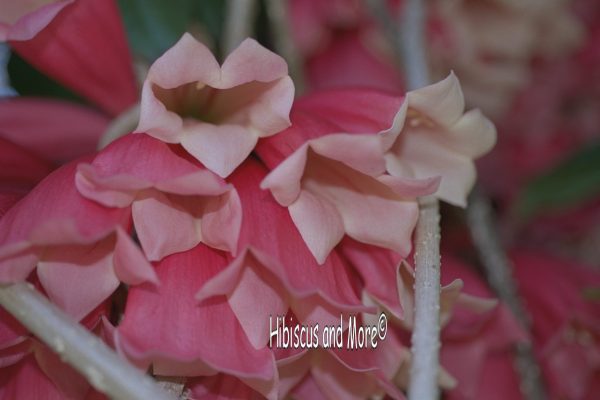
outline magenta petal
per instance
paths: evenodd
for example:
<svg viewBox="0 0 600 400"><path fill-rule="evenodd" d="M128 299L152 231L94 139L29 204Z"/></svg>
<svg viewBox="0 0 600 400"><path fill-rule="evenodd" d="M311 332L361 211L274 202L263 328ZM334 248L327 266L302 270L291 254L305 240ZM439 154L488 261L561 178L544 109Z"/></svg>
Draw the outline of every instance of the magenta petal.
<svg viewBox="0 0 600 400"><path fill-rule="evenodd" d="M390 251L363 244L349 239L342 241L341 250L342 254L347 258L363 279L364 283L364 291L384 306L399 319L403 319L403 312L400 297L398 279L400 260L400 256Z"/></svg>
<svg viewBox="0 0 600 400"><path fill-rule="evenodd" d="M65 396L42 371L37 364L33 354L27 357L19 363L0 370L0 398L5 399L36 399L59 400L64 400Z"/></svg>
<svg viewBox="0 0 600 400"><path fill-rule="evenodd" d="M31 188L45 177L52 171L53 167L48 161L38 157L22 147L9 140L4 139L0 137L0 188L5 195L15 194L13 195L24 194Z"/></svg>
<svg viewBox="0 0 600 400"><path fill-rule="evenodd" d="M200 290L199 298L208 298L215 295L235 295L235 291L246 284L243 277L247 274L253 283L255 277L260 278L262 285L272 286L271 290L264 291L265 297L261 298L258 294L246 300L255 306L254 316L261 309L264 313L261 318L268 320L269 315L279 311L280 303L266 295L272 291L284 292L286 296L280 295L285 304L291 307L298 318L304 322L338 324L340 313L362 312L370 309L363 306L357 292L357 278L336 252L326 259L323 267L317 265L291 221L285 209L275 203L268 194L261 191L257 186L267 171L257 161L247 160L231 177L231 181L238 190L244 212L239 247L240 256L226 269L209 282ZM237 313L239 319L248 318ZM263 336L263 344L269 336ZM269 312L269 307L276 307ZM266 329L263 325L261 332ZM251 273L245 269L252 269Z"/></svg>
<svg viewBox="0 0 600 400"><path fill-rule="evenodd" d="M210 246L235 253L241 221L241 207L235 190L215 174L205 169L187 155L183 155L180 147L171 146L144 134L132 134L118 139L96 156L92 164L79 165L76 181L79 191L86 197L110 206L126 207L131 204L135 227L144 251L151 261L162 259L166 255L190 249L202 241Z"/></svg>
<svg viewBox="0 0 600 400"><path fill-rule="evenodd" d="M115 0L78 0L64 7L47 27L30 40L20 41L11 41L11 45L16 52L31 64L50 76L91 100L111 114L116 115L122 112L136 101L137 93L127 41Z"/></svg>
<svg viewBox="0 0 600 400"><path fill-rule="evenodd" d="M251 345L225 298L216 298L198 304L194 297L195 293L207 281L226 266L227 260L222 254L203 245L199 245L192 250L172 255L162 260L155 269L161 284L158 288L146 284L130 288L124 318L117 330L117 340L122 351L133 359L154 363L154 373L165 375L188 375L209 374L220 371L236 376L263 393L276 376L272 354L265 348L258 350Z"/></svg>
<svg viewBox="0 0 600 400"><path fill-rule="evenodd" d="M105 115L86 107L62 101L17 97L8 99L3 99L0 108L0 124L3 128L0 132L0 137L7 139L25 148L44 159L61 163L66 162L81 156L93 153L96 149L98 140L109 124L109 120ZM36 118L30 118L33 114ZM68 147L64 143L69 143Z"/></svg>
<svg viewBox="0 0 600 400"><path fill-rule="evenodd" d="M126 234L122 228L117 228L116 233L116 241L114 250L113 261L114 270L116 275L122 282L133 285L142 283L147 281L158 285L158 279L152 265L148 262L139 248L134 244L132 239Z"/></svg>
<svg viewBox="0 0 600 400"><path fill-rule="evenodd" d="M77 162L72 162L49 175L25 197L8 211L0 221L0 261L3 265L0 269L7 269L17 273L16 265L21 264L22 268L35 267L36 255L31 252L44 246L61 245L90 244L106 237L118 226L127 224L129 219L129 209L108 209L80 196L73 183ZM0 273L10 280L10 274ZM8 256L13 259L7 261Z"/></svg>
<svg viewBox="0 0 600 400"><path fill-rule="evenodd" d="M228 185L215 175L199 166L188 158L177 153L177 149L171 147L163 142L143 134L131 134L118 139L100 152L90 165L79 167L78 176L78 187L84 196L88 197L107 205L124 207L127 203L126 199L131 201L140 190L153 188L171 193L185 195L218 195L227 191Z"/></svg>

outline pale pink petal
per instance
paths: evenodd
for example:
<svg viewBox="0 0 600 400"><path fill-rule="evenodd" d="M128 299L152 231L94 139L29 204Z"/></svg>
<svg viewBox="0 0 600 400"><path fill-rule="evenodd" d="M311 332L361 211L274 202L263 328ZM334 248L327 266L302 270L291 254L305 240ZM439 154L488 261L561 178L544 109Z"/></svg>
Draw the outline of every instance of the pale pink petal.
<svg viewBox="0 0 600 400"><path fill-rule="evenodd" d="M140 120L135 132L143 132L169 143L180 143L196 158L208 168L223 177L228 175L250 154L259 137L270 136L290 125L289 114L293 99L294 89L292 81L287 75L287 65L281 57L263 47L252 39L247 39L227 57L221 67L208 49L186 33L179 41L152 65L143 88Z"/></svg>
<svg viewBox="0 0 600 400"><path fill-rule="evenodd" d="M319 262L322 262L332 248L341 240L344 232L359 241L395 250L401 254L407 255L410 250L410 237L417 218L417 203L409 199L417 193L422 194L428 190L435 189L435 180L425 183L404 181L404 186L386 178L383 182L392 182L395 189L410 188L405 197L397 193L383 183L371 176L359 172L343 163L313 153L303 146L297 152L309 152L306 156L292 156L290 164L284 161L282 170L297 168L289 173L283 173L277 168L262 182L261 187L271 189L276 199L294 200L292 204L280 203L288 206L290 214L307 244ZM300 193L295 200L288 193L293 194L299 183L293 179L299 176L298 168L303 170ZM306 159L304 165L296 161ZM377 140L376 135L371 138ZM390 217L391 213L396 217Z"/></svg>
<svg viewBox="0 0 600 400"><path fill-rule="evenodd" d="M340 242L345 233L345 229L344 220L336 208L334 204L307 191L302 191L296 201L288 207L291 217L311 252L319 264L323 264L333 248Z"/></svg>
<svg viewBox="0 0 600 400"><path fill-rule="evenodd" d="M133 240L126 234L122 228L118 227L116 230L116 235L114 247L113 262L113 266L115 274L122 282L133 285L148 282L158 284L158 279L152 265L147 261L142 252L133 242Z"/></svg>
<svg viewBox="0 0 600 400"><path fill-rule="evenodd" d="M208 281L196 295L197 299L201 301L219 295L227 295L229 303L253 346L258 349L268 344L270 330L268 322L270 316L274 322L278 315L284 315L288 307L285 289L272 272L264 270L259 257L249 254L243 253L221 273L214 278Z"/></svg>
<svg viewBox="0 0 600 400"><path fill-rule="evenodd" d="M207 199L204 205L202 217L200 223L202 241L206 244L214 248L229 251L234 257L237 253L239 232L240 232L243 217L242 214L242 207L238 193L235 189L232 189L220 196Z"/></svg>
<svg viewBox="0 0 600 400"><path fill-rule="evenodd" d="M99 112L83 106L63 101L16 97L2 100L0 104L0 137L7 139L25 148L44 159L60 163L66 162L81 156L93 153L96 149L98 140L109 124L109 118Z"/></svg>
<svg viewBox="0 0 600 400"><path fill-rule="evenodd" d="M111 206L123 206L139 192L144 189L154 188L171 193L185 195L219 195L224 193L230 188L224 181L205 169L175 146L170 146L145 134L125 135L112 143L95 156L91 165L83 165L78 167L78 186L83 195Z"/></svg>
<svg viewBox="0 0 600 400"><path fill-rule="evenodd" d="M275 203L268 195L258 189L258 184L267 171L257 162L248 160L231 176L231 181L237 188L244 211L244 218L240 235L240 255L223 271L205 284L196 296L201 300L220 295L227 295L234 311L252 342L264 345L268 340L268 324L256 325L256 321L269 321L269 316L283 315L289 306L302 323L338 324L340 315L370 310L362 305L355 287L358 282L352 272L337 254L333 253L321 268L317 265L292 223L286 210ZM251 308L254 322L244 313Z"/></svg>
<svg viewBox="0 0 600 400"><path fill-rule="evenodd" d="M199 196L178 196L165 194L157 191L147 192L144 196L139 196L132 206L133 219L143 249L151 261L161 260L164 256L189 249L201 242L215 248L229 251L235 255L237 248L237 242L242 219L240 202L237 193L233 189L220 196L209 197Z"/></svg>
<svg viewBox="0 0 600 400"><path fill-rule="evenodd" d="M241 206L235 190L212 172L203 168L178 146L171 146L147 135L135 134L118 139L96 156L92 164L79 165L76 181L79 190L85 196L107 205L125 207L131 204L134 222L143 248L150 259L154 261L173 253L190 249L201 241L211 246L235 253L241 221Z"/></svg>
<svg viewBox="0 0 600 400"><path fill-rule="evenodd" d="M270 169L273 169L309 140L340 133L365 134L372 136L376 132L382 136L384 149L389 148L403 127L407 109L407 103L404 98L373 90L359 89L335 89L316 93L302 97L295 102L291 115L293 125L285 131L261 141L257 147L257 153ZM348 138L346 144L343 148L347 151L337 153L335 146L331 146L327 156L338 154L338 160L343 162L345 153L349 150L360 157L360 154ZM355 139L357 144L362 140L368 154L373 154L374 139ZM371 160L367 165L371 165L368 170L375 168L381 169L381 160L364 156L361 160ZM338 145L344 145L344 140L336 139ZM356 156L348 163L357 161ZM322 141L324 146L328 141Z"/></svg>
<svg viewBox="0 0 600 400"><path fill-rule="evenodd" d="M135 227L143 249L150 261L157 261L170 254L190 249L201 241L200 233L196 221L187 210L181 208L169 200L167 196L160 192L154 192L153 194L136 200L132 206L132 211Z"/></svg>
<svg viewBox="0 0 600 400"><path fill-rule="evenodd" d="M29 40L14 40L10 43L13 50L39 70L87 98L112 115L117 115L132 105L138 97L127 40L120 18L118 7L114 0L80 0L72 2L62 2L64 7L46 27Z"/></svg>
<svg viewBox="0 0 600 400"><path fill-rule="evenodd" d="M255 146L258 140L258 136L244 127L230 124L216 125L202 123L198 123L181 129L181 143L183 147L209 169L222 177L228 176L250 153Z"/></svg>
<svg viewBox="0 0 600 400"><path fill-rule="evenodd" d="M266 49L253 39L245 39L226 59L223 64L221 70L221 84L220 88L226 88L236 86L253 81L266 82L272 81L276 78L281 78L287 76L288 70L285 60L280 56Z"/></svg>
<svg viewBox="0 0 600 400"><path fill-rule="evenodd" d="M119 286L119 280L114 273L112 259L113 240L104 240L95 245L76 248L65 246L58 247L46 252L38 264L37 274L44 289L53 303L77 320L81 319L103 302Z"/></svg>
<svg viewBox="0 0 600 400"><path fill-rule="evenodd" d="M411 108L420 113L427 115L439 124L445 126L454 124L462 116L465 106L463 94L459 82L453 72L448 77L441 81L423 88L409 92L406 95Z"/></svg>
<svg viewBox="0 0 600 400"><path fill-rule="evenodd" d="M28 40L34 37L40 31L46 27L64 7L73 2L73 0L51 1L53 0L21 1L3 0L0 4L1 15L0 19L0 41L15 40Z"/></svg>
<svg viewBox="0 0 600 400"><path fill-rule="evenodd" d="M464 113L464 99L457 77L452 73L445 79L435 84L407 93L406 97L408 105L407 120L395 142L386 155L387 169L391 175L402 177L414 177L420 179L441 175L441 182L436 196L452 204L466 207L466 198L475 182L476 172L473 159L482 155L491 149L496 139L496 130L492 123L477 110Z"/></svg>
<svg viewBox="0 0 600 400"><path fill-rule="evenodd" d="M418 131L411 135L407 135L402 142L402 153L400 165L396 163L397 157L388 158L388 170L392 176L406 176L407 171L402 164L408 165L413 176L418 179L422 179L434 176L441 176L439 187L435 195L452 204L465 207L467 203L467 196L476 180L476 172L474 163L471 159L458 153L446 151L442 149L428 138L426 134L420 136Z"/></svg>

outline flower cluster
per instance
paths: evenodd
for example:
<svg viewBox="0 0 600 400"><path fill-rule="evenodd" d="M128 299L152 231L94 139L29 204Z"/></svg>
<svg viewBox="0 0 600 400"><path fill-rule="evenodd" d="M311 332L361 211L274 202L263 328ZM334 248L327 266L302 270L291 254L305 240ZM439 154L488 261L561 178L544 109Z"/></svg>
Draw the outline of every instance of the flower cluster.
<svg viewBox="0 0 600 400"><path fill-rule="evenodd" d="M193 397L218 392L226 386L240 395L287 396L363 397L384 393L399 399L403 394L393 382L408 359L408 351L392 333L374 349L326 348L302 349L269 347L271 317L278 316L293 326L337 326L347 337L349 317L364 325L380 311L399 321L411 319L411 268L400 263L411 252L411 237L418 215L417 197L431 194L463 207L475 179L473 160L489 150L496 139L493 125L477 111L465 112L459 81L453 74L435 85L397 96L371 89L328 91L294 100L294 88L283 59L251 39L244 40L220 65L208 48L187 33L149 68L141 94L138 128L93 155L88 155L107 123L90 111L32 99L6 100L0 116L8 132L3 150L14 158L14 172L3 172L3 216L0 220L0 277L3 282L31 281L59 307L100 335L131 362L157 376L188 377L186 385ZM112 1L52 2L34 10L16 8L2 27L14 50L113 115L126 111L135 99L127 54ZM78 388L75 399L91 395L85 382L67 378L75 373L66 367L49 370L49 351L6 314L2 320L2 367L11 369L2 393L23 393L29 389L18 384L39 375L39 385L53 384L63 396ZM112 57L92 66L73 64L64 51L78 28L85 37L99 25L92 16L103 15L118 41L102 44ZM25 137L29 131L55 129L67 140L77 135L80 145L68 149L47 138L46 143ZM123 284L128 287L123 315L113 315L107 306ZM106 86L104 78L71 73L73 68L117 76ZM42 121L33 123L23 116L39 105ZM51 173L56 162L66 163Z"/></svg>
<svg viewBox="0 0 600 400"><path fill-rule="evenodd" d="M426 195L463 209L477 176L475 160L489 152L496 142L496 126L478 109L467 110L458 75L465 84L468 102L499 116L527 75L531 58L569 49L580 34L578 23L563 12L564 2L557 0L544 9L503 0L434 2L428 25L434 70L443 69L438 83L407 92L378 25L360 1L290 0L289 20L296 47L305 58L309 85L321 90L298 96L285 59L254 39L246 39L221 59L193 28L144 69L139 87L116 0L0 1L0 37L17 56L83 98L82 104L24 96L0 98L0 285L28 282L66 314L100 338L126 361L160 381L179 382L179 393L195 399L216 398L404 398L411 361L409 333L415 325L415 272L410 264L420 199ZM488 398L491 391L504 398L520 396L512 365L515 346L531 341L555 396L581 399L593 392L599 368L597 309L579 296L586 283L597 285L597 275L535 253L516 251L513 257L525 304L534 318L530 333L504 304L498 302L483 281L458 258L461 238L451 237L452 252L445 249L439 318L443 343L438 384L454 399ZM0 308L0 398L101 399L105 396L11 315ZM565 360L579 365L571 377L561 381ZM401 2L389 1L391 16L401 12ZM560 268L574 270L572 279L561 281ZM502 36L513 24L514 41ZM556 303L549 293L560 293Z"/></svg>

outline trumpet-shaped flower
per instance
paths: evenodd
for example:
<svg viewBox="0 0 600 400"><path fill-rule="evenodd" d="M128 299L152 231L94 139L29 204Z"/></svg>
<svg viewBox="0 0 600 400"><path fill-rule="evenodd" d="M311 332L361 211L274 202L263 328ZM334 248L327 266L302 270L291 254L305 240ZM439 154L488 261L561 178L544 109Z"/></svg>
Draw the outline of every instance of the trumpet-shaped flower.
<svg viewBox="0 0 600 400"><path fill-rule="evenodd" d="M180 143L188 152L221 177L229 175L251 152L259 138L272 135L289 126L289 112L293 100L294 88L287 71L287 65L282 58L266 49L252 39L247 39L227 57L221 66L208 49L187 33L182 38L150 67L142 92L140 121L136 131L143 132L169 143Z"/></svg>
<svg viewBox="0 0 600 400"><path fill-rule="evenodd" d="M239 256L225 269L204 285L197 296L200 300L226 294L230 305L252 344L258 349L269 343L270 319L275 325L276 317L285 315L290 308L302 324L339 325L340 316L373 310L362 305L359 289L360 281L354 272L339 254L332 252L321 267L316 263L284 208L277 204L268 193L259 190L259 184L266 174L266 168L257 161L249 159L231 176L230 181L237 189L241 199L244 215L239 244Z"/></svg>
<svg viewBox="0 0 600 400"><path fill-rule="evenodd" d="M397 178L386 174L382 140L383 134L397 131L404 118L405 109L401 108L388 123L388 128L379 135L375 132L360 134L341 133L340 125L330 122L331 116L324 118L319 116L325 111L311 112L323 104L319 102L312 103L310 96L305 102L300 104L292 114L293 126L264 143L256 150L269 167L274 168L261 184L262 188L270 190L279 204L287 207L294 222L311 251L319 263L323 263L329 253L341 240L345 234L361 242L392 249L403 255L408 255L411 247L410 239L417 217L418 208L416 197L434 192L438 184L436 176L421 180L409 178ZM354 129L376 125L382 126L381 121L361 120L362 115L348 112L334 114L340 119L346 117L358 122ZM374 95L369 97L383 102L391 98ZM381 115L390 116L384 110L374 114L375 119Z"/></svg>
<svg viewBox="0 0 600 400"><path fill-rule="evenodd" d="M0 282L12 282L25 280L35 269L43 288L53 302L79 320L112 294L121 281L132 284L148 281L156 282L156 277L152 268L127 234L131 212L127 209L107 208L84 198L78 193L74 183L76 162L72 162L52 173L7 212L0 221Z"/></svg>
<svg viewBox="0 0 600 400"><path fill-rule="evenodd" d="M241 221L241 209L236 191L217 176L201 166L178 146L170 145L144 134L130 134L117 140L98 154L91 163L79 165L76 180L77 187L82 195L109 207L131 207L136 231L143 249L150 261L157 261L168 255L194 247L201 241L216 248L235 252Z"/></svg>
<svg viewBox="0 0 600 400"><path fill-rule="evenodd" d="M277 375L273 356L267 347L257 349L252 346L225 297L219 296L198 303L194 295L208 280L227 266L228 261L225 253L210 248L200 243L193 249L164 258L155 268L161 283L159 288L146 284L130 288L123 320L115 332L115 344L118 349L136 363L145 367L152 365L154 374L173 376L203 376L223 372L236 376L261 393L273 397L275 380Z"/></svg>
<svg viewBox="0 0 600 400"><path fill-rule="evenodd" d="M423 179L432 176L441 176L441 181L436 196L445 201L462 207L466 206L466 198L476 180L476 171L473 160L489 151L495 143L496 135L495 125L476 109L464 113L464 100L459 81L454 74L450 74L447 78L435 84L406 93L407 114L402 129L389 135L385 140L389 140L393 137L393 143L386 153L386 166L389 173L394 176L406 176Z"/></svg>

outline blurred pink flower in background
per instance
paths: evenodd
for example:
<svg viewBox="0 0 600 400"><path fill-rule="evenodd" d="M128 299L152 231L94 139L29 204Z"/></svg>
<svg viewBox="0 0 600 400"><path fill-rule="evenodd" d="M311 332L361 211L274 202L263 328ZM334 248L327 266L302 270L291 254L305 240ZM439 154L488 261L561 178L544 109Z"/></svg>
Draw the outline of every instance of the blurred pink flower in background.
<svg viewBox="0 0 600 400"><path fill-rule="evenodd" d="M536 351L541 363L542 371L549 385L552 399L594 399L600 389L600 306L596 300L586 298L586 289L600 288L600 274L597 270L542 253L531 251L514 251L512 257L515 267L515 273L524 302L532 318L532 332Z"/></svg>
<svg viewBox="0 0 600 400"><path fill-rule="evenodd" d="M441 363L456 381L456 387L445 394L450 399L520 399L519 378L515 369L515 352L518 343L530 340L505 305L501 304L489 311L476 313L459 304L454 309L449 321L442 331ZM449 282L453 279L459 278L464 281L464 292L478 297L491 298L493 294L482 279L469 266L445 253L442 282Z"/></svg>

